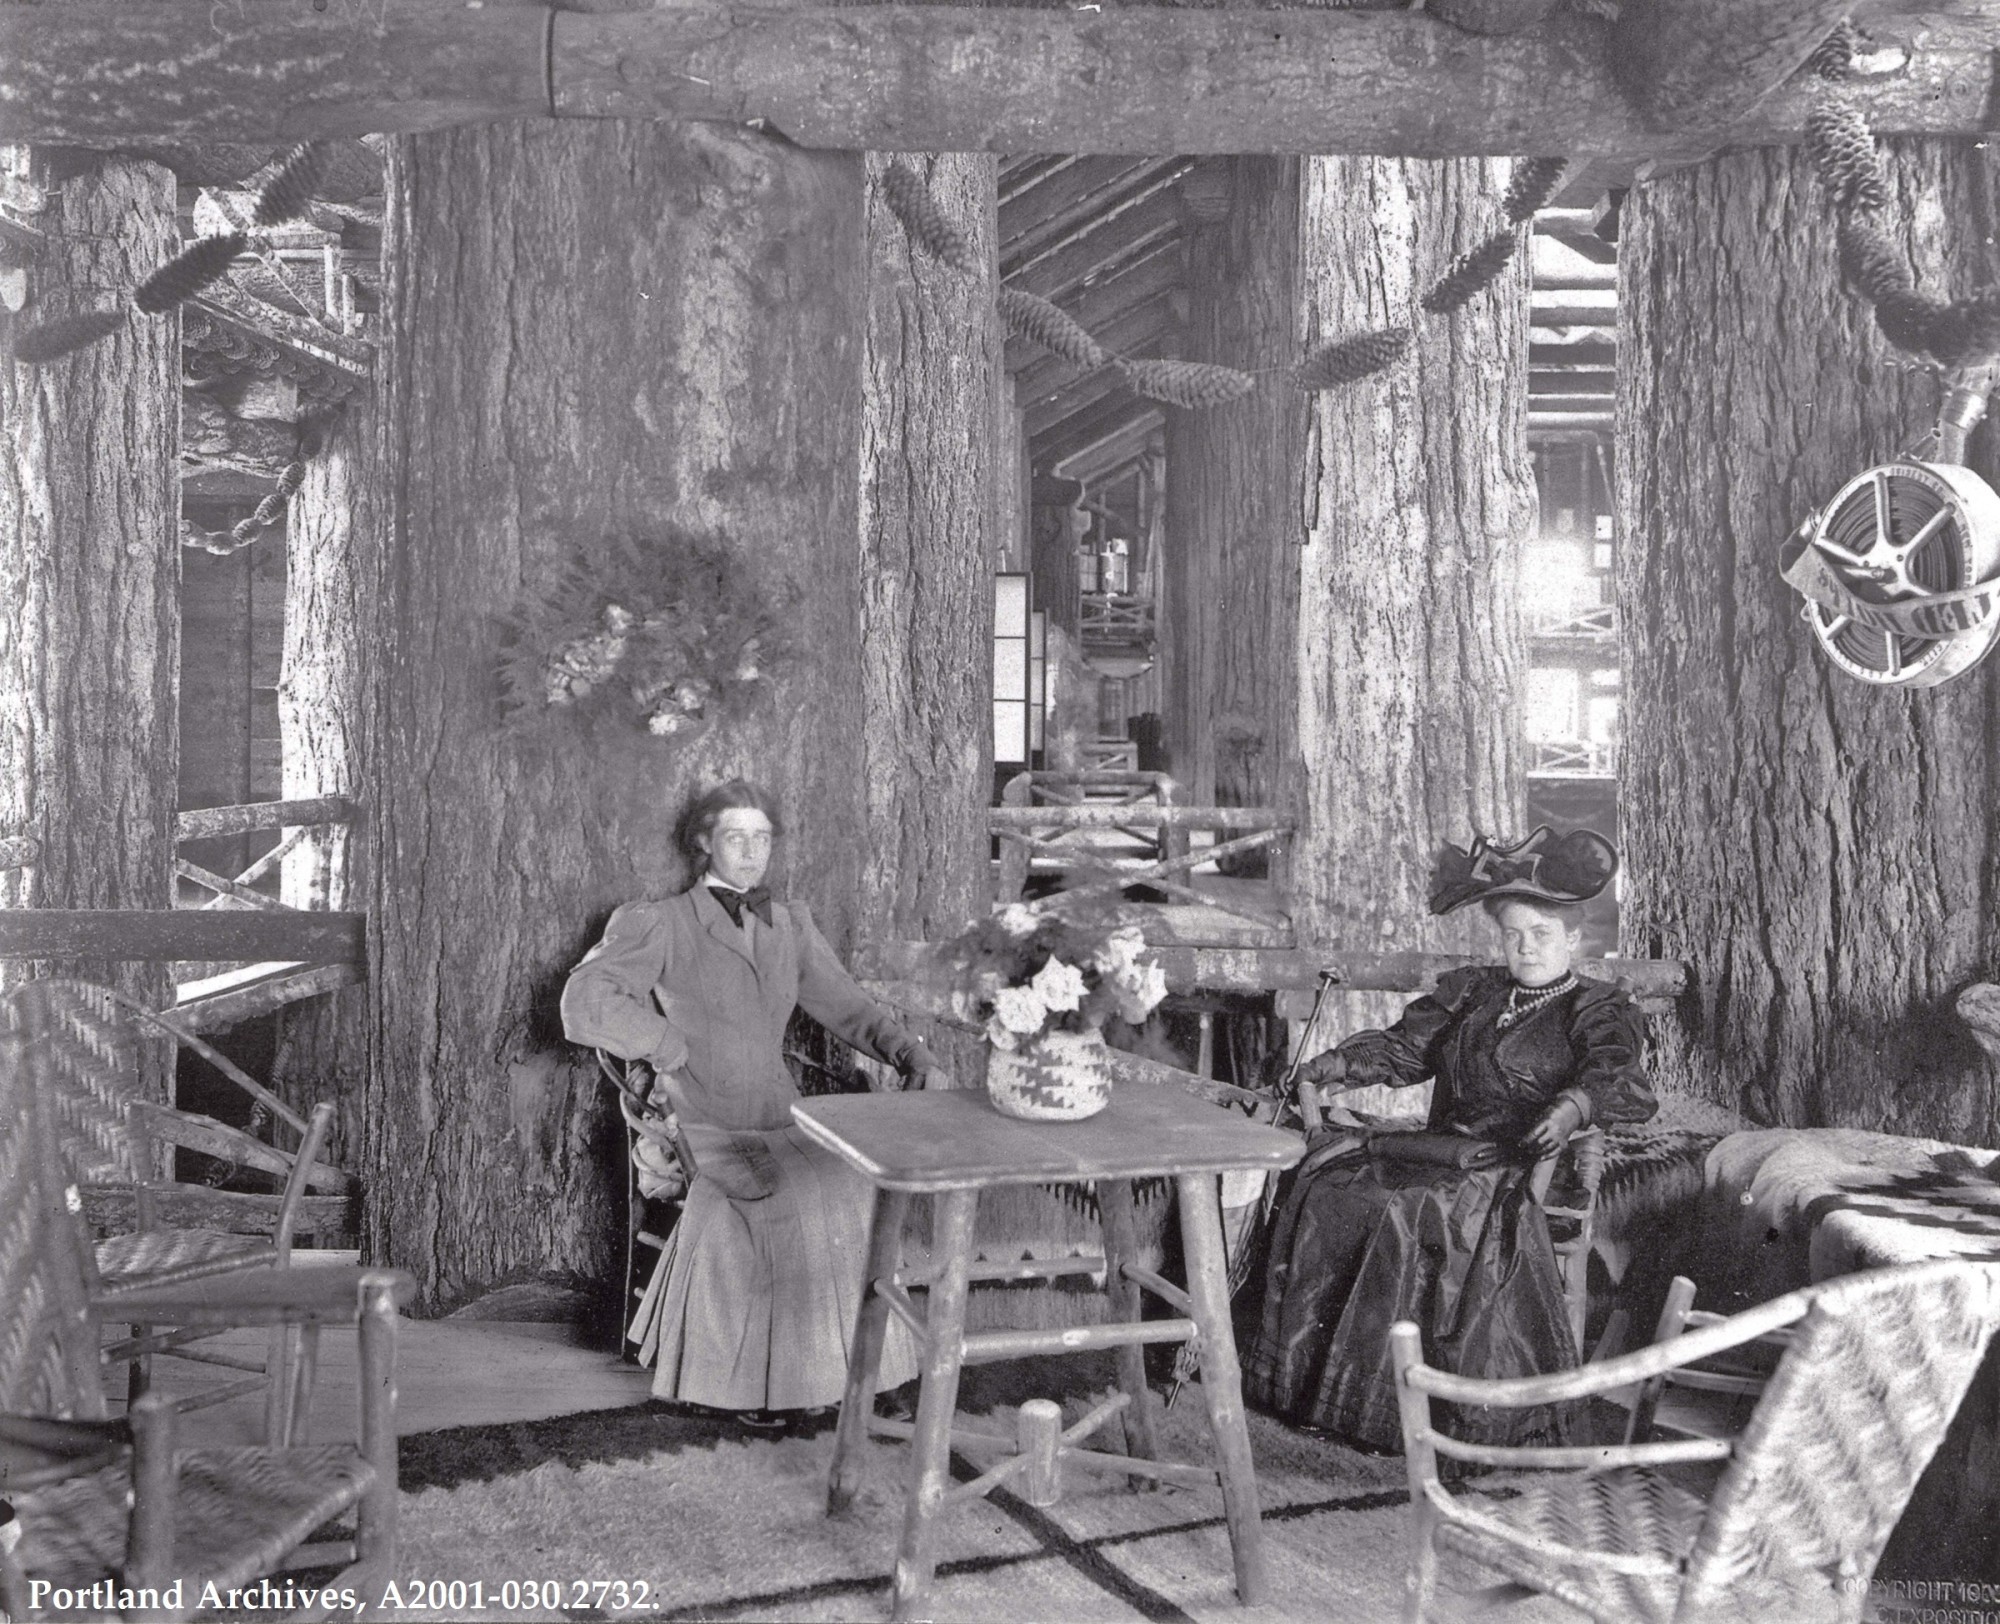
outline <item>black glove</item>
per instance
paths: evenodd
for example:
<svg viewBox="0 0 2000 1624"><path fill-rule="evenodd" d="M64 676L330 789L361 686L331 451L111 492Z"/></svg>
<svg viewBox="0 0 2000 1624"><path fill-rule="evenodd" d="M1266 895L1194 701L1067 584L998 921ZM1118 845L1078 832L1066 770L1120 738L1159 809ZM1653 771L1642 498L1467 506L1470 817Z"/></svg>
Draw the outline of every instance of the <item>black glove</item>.
<svg viewBox="0 0 2000 1624"><path fill-rule="evenodd" d="M1558 1098L1539 1120L1524 1133L1520 1142L1522 1148L1533 1153L1538 1161L1557 1154L1576 1130L1582 1126L1585 1112L1573 1097L1565 1095Z"/></svg>

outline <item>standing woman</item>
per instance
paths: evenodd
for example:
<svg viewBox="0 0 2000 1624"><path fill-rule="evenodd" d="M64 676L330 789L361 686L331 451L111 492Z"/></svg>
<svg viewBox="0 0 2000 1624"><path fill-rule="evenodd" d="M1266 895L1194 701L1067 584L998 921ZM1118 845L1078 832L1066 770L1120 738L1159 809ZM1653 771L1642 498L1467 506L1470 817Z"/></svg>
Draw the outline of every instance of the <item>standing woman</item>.
<svg viewBox="0 0 2000 1624"><path fill-rule="evenodd" d="M926 1048L849 977L801 903L777 901L763 884L780 828L775 805L763 790L739 778L703 794L683 820L682 839L699 872L692 888L667 900L630 903L613 912L604 935L568 979L560 1005L569 1040L650 1064L695 1172L682 1212L628 1335L656 1365L654 1392L659 1397L738 1412L814 1409L839 1403L845 1386L847 1341L859 1306L872 1193L867 1181L792 1125L789 1107L800 1095L783 1058L783 1033L796 1006L851 1046L923 1084L946 1082ZM917 1374L914 1344L900 1323L891 1323L883 1364L883 1386L897 1386Z"/></svg>
<svg viewBox="0 0 2000 1624"><path fill-rule="evenodd" d="M1617 868L1614 848L1589 830L1554 838L1545 827L1511 847L1475 840L1470 852L1447 846L1433 875L1431 912L1442 915L1478 902L1497 925L1506 965L1448 972L1388 1030L1359 1032L1304 1066L1300 1078L1332 1090L1436 1081L1425 1133L1380 1135L1353 1152L1330 1146L1307 1157L1273 1228L1261 1325L1246 1363L1246 1388L1260 1407L1377 1449L1397 1448L1401 1434L1386 1333L1397 1320L1420 1326L1426 1363L1464 1375L1500 1379L1572 1368L1578 1361L1546 1219L1529 1186L1533 1169L1586 1125L1645 1121L1658 1108L1640 1068L1642 1033L1638 1008L1624 991L1577 976L1571 963L1581 943L1580 905L1603 890ZM1473 1442L1514 1443L1563 1431L1563 1416L1549 1409L1459 1412L1452 1430Z"/></svg>

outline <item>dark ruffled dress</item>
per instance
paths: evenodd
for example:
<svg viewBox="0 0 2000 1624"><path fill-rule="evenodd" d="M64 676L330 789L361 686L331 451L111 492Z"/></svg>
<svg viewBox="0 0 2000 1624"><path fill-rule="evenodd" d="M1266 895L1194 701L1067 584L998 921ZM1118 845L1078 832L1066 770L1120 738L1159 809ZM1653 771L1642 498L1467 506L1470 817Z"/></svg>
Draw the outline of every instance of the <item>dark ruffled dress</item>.
<svg viewBox="0 0 2000 1624"><path fill-rule="evenodd" d="M1244 1364L1250 1402L1300 1424L1318 1426L1370 1448L1397 1449L1402 1441L1386 1333L1397 1320L1412 1319L1422 1330L1426 1362L1468 1376L1503 1378L1571 1369L1578 1361L1546 1219L1530 1191L1527 1159L1474 1170L1396 1162L1359 1152L1303 1163L1271 1231L1262 1319ZM1512 980L1504 968L1450 972L1387 1031L1358 1033L1340 1045L1350 1083L1407 1087L1436 1078L1428 1128L1510 1146L1564 1093L1585 1109L1585 1124L1644 1121L1658 1108L1640 1069L1641 1027L1637 1007L1625 992L1586 979L1502 1030ZM1458 1411L1440 1405L1440 1423L1456 1436L1478 1442L1515 1443L1563 1437L1568 1419L1555 1409Z"/></svg>

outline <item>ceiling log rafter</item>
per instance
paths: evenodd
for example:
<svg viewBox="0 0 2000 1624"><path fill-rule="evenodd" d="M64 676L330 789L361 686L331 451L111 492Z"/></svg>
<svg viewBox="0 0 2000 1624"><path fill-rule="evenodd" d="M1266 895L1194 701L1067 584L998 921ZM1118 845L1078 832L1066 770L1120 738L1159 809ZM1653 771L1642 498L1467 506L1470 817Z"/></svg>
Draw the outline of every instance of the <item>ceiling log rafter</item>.
<svg viewBox="0 0 2000 1624"><path fill-rule="evenodd" d="M1419 156L1557 153L1637 162L1800 138L1814 92L1798 75L1780 83L1846 6L1773 0L1633 0L1617 25L1563 12L1529 35L1480 37L1410 11L973 8L968 6L688 6L622 13L404 0L378 8L213 7L206 0L79 0L59 6L9 6L0 18L0 140L118 145L141 141L275 142L552 116L664 118L765 124L802 145L850 149L1100 153L1359 152ZM1986 27L1946 16L1872 15L1875 44L1901 49L1898 64L1859 86L1877 134L1969 134L1989 129L1996 71ZM1657 84L1622 86L1617 65L1631 56ZM1694 65L1659 66L1680 49Z"/></svg>

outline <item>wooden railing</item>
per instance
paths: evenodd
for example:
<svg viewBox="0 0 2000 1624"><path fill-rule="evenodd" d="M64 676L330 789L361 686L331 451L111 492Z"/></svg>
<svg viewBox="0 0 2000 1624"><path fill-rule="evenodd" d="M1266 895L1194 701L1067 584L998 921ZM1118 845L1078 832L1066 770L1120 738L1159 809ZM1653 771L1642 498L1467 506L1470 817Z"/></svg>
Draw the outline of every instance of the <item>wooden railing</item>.
<svg viewBox="0 0 2000 1624"><path fill-rule="evenodd" d="M1166 775L1134 772L1020 773L1003 788L1002 805L989 811L989 829L1001 845L995 899L1004 904L1022 899L1032 874L1061 874L1065 902L1120 898L1137 886L1152 889L1179 903L1245 920L1266 932L1289 932L1288 902L1291 825L1270 808L1182 806L1179 786ZM1248 882L1225 874L1198 877L1195 870L1255 851L1266 852L1266 878ZM1194 844L1197 833L1214 837L1211 843Z"/></svg>
<svg viewBox="0 0 2000 1624"><path fill-rule="evenodd" d="M174 1016L180 1026L195 1032L217 1030L364 978L365 915L325 910L323 892L308 900L323 904L301 910L252 888L315 828L348 821L354 807L342 796L187 810L176 817L176 842L222 838L263 830L286 830L276 847L233 878L176 857L174 873L213 894L205 903L171 910L0 909L0 958L22 960L87 959L168 962L196 969L180 982ZM34 841L19 836L0 845L0 869L34 861Z"/></svg>

